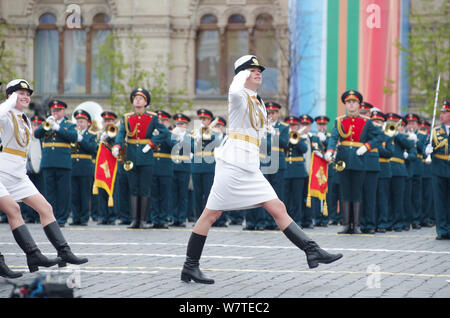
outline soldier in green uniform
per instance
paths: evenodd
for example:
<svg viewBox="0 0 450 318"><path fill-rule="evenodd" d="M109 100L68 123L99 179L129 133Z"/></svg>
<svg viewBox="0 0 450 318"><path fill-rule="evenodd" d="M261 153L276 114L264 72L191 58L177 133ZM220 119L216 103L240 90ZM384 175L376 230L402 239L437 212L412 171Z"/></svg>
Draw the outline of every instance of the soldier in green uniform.
<svg viewBox="0 0 450 318"><path fill-rule="evenodd" d="M74 115L77 122L77 142L72 145L72 173L71 177L72 211L72 223L69 225L86 225L89 220L90 199L92 190L92 186L94 174L94 165L92 159L96 156L98 145L96 141L97 136L88 131L91 123L91 116L87 111L79 109Z"/></svg>
<svg viewBox="0 0 450 318"><path fill-rule="evenodd" d="M417 160L417 156L416 139L411 138L411 134L409 132L406 127L407 121L404 116L399 131L407 136L408 140L412 141L412 147L403 153L403 157L405 161L405 164L407 172L408 173L405 182L404 206L404 210L403 231L409 231L411 227L412 221L413 210L412 197L412 181L414 173L415 168L415 164Z"/></svg>
<svg viewBox="0 0 450 318"><path fill-rule="evenodd" d="M303 197L305 181L308 176L305 169L304 160L304 154L307 150L307 146L304 138L302 138L299 131L300 125L300 119L294 116L287 116L284 121L289 124L289 134L290 136L286 152L286 158L287 168L285 171L285 195L287 212L296 223L301 227L302 215Z"/></svg>
<svg viewBox="0 0 450 318"><path fill-rule="evenodd" d="M376 227L376 203L377 199L376 196L378 180L380 172L379 152L379 148L373 148L366 154L366 173L363 185L363 198L362 203L363 205L361 215L361 232L374 235ZM362 102L364 103L363 107L371 107L371 109L376 109L369 102ZM375 110L373 115L376 117L377 111ZM369 112L368 116L372 119L371 113Z"/></svg>
<svg viewBox="0 0 450 318"><path fill-rule="evenodd" d="M434 224L434 211L433 202L432 181L432 177L431 164L426 162L426 157L424 153L422 161L423 163L422 186L422 196L421 217L421 221L420 225L423 227L432 227ZM419 129L418 136L422 135L425 140L424 145L425 146L427 145L427 141L429 141L431 124L425 119L421 119L419 122Z"/></svg>
<svg viewBox="0 0 450 318"><path fill-rule="evenodd" d="M120 224L122 225L131 223L129 211L129 198L125 196L126 204L127 204L122 212L118 215L118 209L120 212L120 201L118 197L122 191L119 188L119 179L124 176L122 165L118 164L117 171L117 176L115 180L113 195L113 206L109 208L108 204L109 196L105 190L101 188L98 188L97 202L98 206L98 225L114 225L117 218L119 216L121 220ZM105 111L101 113L105 130L100 134L100 141L106 144L110 148L115 144L115 138L114 133L108 134L107 129L118 129L115 122L118 116L114 113L109 111ZM123 191L124 194L128 195L128 191Z"/></svg>
<svg viewBox="0 0 450 318"><path fill-rule="evenodd" d="M115 140L115 145L112 149L112 154L118 158L120 150L126 147L125 162L132 163L132 167L127 166L129 170L126 172L130 188L130 200L131 212L133 221L129 228L144 228L148 216L150 196L150 189L154 163L153 150L166 138L169 133L168 129L163 125L159 123L157 114L144 110L151 102L150 93L141 87L132 91L130 95L130 100L134 107L134 112L128 113L123 116L119 130Z"/></svg>
<svg viewBox="0 0 450 318"><path fill-rule="evenodd" d="M169 212L172 207L171 203L173 200L172 196L173 170L173 162L171 157L172 147L176 144L176 140L172 138L172 134L170 132L165 139L161 141L160 145L154 150L153 154L155 161L154 172L151 181L151 212L152 228L157 229L168 229L168 224ZM158 115L159 122L165 126L168 129L170 125L170 119L172 116L167 112L163 110L155 111Z"/></svg>
<svg viewBox="0 0 450 318"><path fill-rule="evenodd" d="M417 153L416 157L411 158L412 171L411 188L411 200L410 200L412 209L411 212L411 224L413 229L420 229L422 200L422 178L424 166L423 159L423 151L426 141L426 136L422 134L418 134L418 123L420 119L418 115L410 113L405 116L405 119L407 123L408 138L414 141L414 146Z"/></svg>
<svg viewBox="0 0 450 318"><path fill-rule="evenodd" d="M386 115L379 111L373 111L371 114L371 119L375 126L379 128L382 132L381 139L381 143L378 149L379 153L379 159L380 171L377 184L376 193L376 205L375 209L376 223L376 232L385 233L387 228L389 227L389 215L390 185L392 174L390 160L393 154L393 144L392 142L393 136L386 135L383 129L386 118Z"/></svg>
<svg viewBox="0 0 450 318"><path fill-rule="evenodd" d="M172 132L172 140L174 137L177 143L172 149L172 161L174 162L173 193L173 226L178 227L186 227L185 223L187 218L188 204L188 190L191 168L191 160L190 153L191 140L187 132L188 125L191 120L189 117L181 113L177 113L173 117L176 126Z"/></svg>
<svg viewBox="0 0 450 318"><path fill-rule="evenodd" d="M285 201L284 184L284 176L287 165L285 158L285 152L288 144L289 136L289 129L287 124L279 120L281 105L275 102L269 102L265 104L268 117L271 141L270 157L270 161L260 166L269 167L278 167L278 169L271 171L265 171L265 176L274 189L279 199L284 202ZM277 227L275 222L269 213L265 213L265 229L272 230L276 229Z"/></svg>
<svg viewBox="0 0 450 318"><path fill-rule="evenodd" d="M431 162L433 175L432 178L435 214L436 228L437 235L436 240L450 239L450 159L449 145L450 139L450 101L445 100L440 111L440 117L441 125L433 128L431 135L431 144L428 143L424 150L427 156L431 154L432 164Z"/></svg>
<svg viewBox="0 0 450 318"><path fill-rule="evenodd" d="M65 111L67 104L62 101L56 100L52 100L48 105L51 111L51 116L45 120L48 124L49 130L45 130L42 125L34 132L34 136L42 140L42 155L41 164L46 198L53 207L56 220L62 228L65 224L70 214L71 174L72 167L71 150L71 143L77 142L78 135L74 124L66 120L65 115Z"/></svg>
<svg viewBox="0 0 450 318"><path fill-rule="evenodd" d="M343 229L338 233L352 233L357 234L361 233L360 228L360 219L363 183L367 167L366 163L368 154L371 150L379 147L381 131L374 126L369 118L364 116L359 116L359 107L363 99L362 95L353 89L342 93L341 100L346 105L347 115L337 117L327 148L325 159L330 162L337 149L336 160L343 160L346 164L346 168L338 174L343 194L343 200L340 206L343 216ZM353 209L353 231L350 225L350 213L352 207ZM341 144L337 150L338 142Z"/></svg>
<svg viewBox="0 0 450 318"><path fill-rule="evenodd" d="M195 209L195 221L199 216L206 205L206 201L209 195L214 179L215 164L214 149L218 145L215 139L216 135L212 133L212 127L209 127L214 116L212 112L203 108L198 110L197 111L197 115L201 122L201 128L194 131L191 141L191 149L194 154L192 166L191 165L192 171L193 189Z"/></svg>

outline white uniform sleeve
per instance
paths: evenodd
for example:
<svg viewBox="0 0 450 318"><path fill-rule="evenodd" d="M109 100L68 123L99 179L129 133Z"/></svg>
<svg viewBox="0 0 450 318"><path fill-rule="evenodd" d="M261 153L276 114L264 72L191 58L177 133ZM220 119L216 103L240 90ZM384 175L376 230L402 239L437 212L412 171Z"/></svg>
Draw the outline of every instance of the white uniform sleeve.
<svg viewBox="0 0 450 318"><path fill-rule="evenodd" d="M238 72L234 77L229 89L229 99L230 107L240 105L242 104L241 101L244 96L243 93L244 86L247 79L250 75L250 71L246 70L245 70Z"/></svg>

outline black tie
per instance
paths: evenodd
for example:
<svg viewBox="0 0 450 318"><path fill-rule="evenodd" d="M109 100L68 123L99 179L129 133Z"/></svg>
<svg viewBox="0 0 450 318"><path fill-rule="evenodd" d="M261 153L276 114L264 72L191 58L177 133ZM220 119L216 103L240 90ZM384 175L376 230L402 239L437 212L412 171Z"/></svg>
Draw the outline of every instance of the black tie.
<svg viewBox="0 0 450 318"><path fill-rule="evenodd" d="M22 117L26 124L28 125L28 120L26 115L24 114L22 114Z"/></svg>

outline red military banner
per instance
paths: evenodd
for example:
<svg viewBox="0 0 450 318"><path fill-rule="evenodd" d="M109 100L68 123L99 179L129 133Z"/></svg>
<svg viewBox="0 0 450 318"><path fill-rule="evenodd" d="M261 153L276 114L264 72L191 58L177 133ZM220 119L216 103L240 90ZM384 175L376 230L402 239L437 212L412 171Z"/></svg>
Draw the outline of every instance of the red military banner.
<svg viewBox="0 0 450 318"><path fill-rule="evenodd" d="M108 202L108 206L111 207L113 206L113 196L114 186L117 170L117 158L114 157L108 147L101 142L97 153L95 171L95 176L93 188L93 194L98 194L98 188L102 188L106 191L109 197Z"/></svg>
<svg viewBox="0 0 450 318"><path fill-rule="evenodd" d="M311 206L311 197L315 197L319 199L324 201L323 210L323 215L328 216L326 200L326 196L328 189L328 162L314 151L310 163L310 171L308 187L307 206L309 209Z"/></svg>

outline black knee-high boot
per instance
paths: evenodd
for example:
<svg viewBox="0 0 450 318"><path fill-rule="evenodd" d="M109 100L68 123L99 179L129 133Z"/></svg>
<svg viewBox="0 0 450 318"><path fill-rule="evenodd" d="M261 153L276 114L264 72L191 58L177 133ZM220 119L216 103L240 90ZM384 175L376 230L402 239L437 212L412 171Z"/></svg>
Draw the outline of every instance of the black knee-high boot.
<svg viewBox="0 0 450 318"><path fill-rule="evenodd" d="M342 226L341 231L338 232L338 234L346 234L350 233L351 230L350 225L350 208L351 202L347 201L343 201L340 206L343 220L342 221Z"/></svg>
<svg viewBox="0 0 450 318"><path fill-rule="evenodd" d="M130 205L132 220L132 222L128 228L131 229L135 229L139 228L140 223L139 212L139 207L140 201L138 196L132 195L130 197Z"/></svg>
<svg viewBox="0 0 450 318"><path fill-rule="evenodd" d="M61 262L61 258L49 259L43 255L37 246L25 224L18 227L12 231L14 237L16 241L20 247L25 253L27 258L27 264L30 272L34 272L38 270L38 266L42 266L47 267L53 266Z"/></svg>
<svg viewBox="0 0 450 318"><path fill-rule="evenodd" d="M139 228L144 229L148 229L151 228L147 225L146 224L149 211L149 207L150 197L148 196L141 196L140 199L140 208L139 206L140 212L140 224Z"/></svg>
<svg viewBox="0 0 450 318"><path fill-rule="evenodd" d="M360 229L360 224L361 206L361 202L353 202L353 234L362 234L362 233Z"/></svg>
<svg viewBox="0 0 450 318"><path fill-rule="evenodd" d="M188 243L187 250L186 260L183 267L181 275L181 280L187 282L193 280L198 283L209 284L213 284L215 281L204 276L199 267L199 262L202 252L207 236L200 235L196 233L192 232Z"/></svg>
<svg viewBox="0 0 450 318"><path fill-rule="evenodd" d="M4 257L0 252L0 277L11 278L11 279L21 277L22 275L22 273L12 271L6 264L4 258Z"/></svg>
<svg viewBox="0 0 450 318"><path fill-rule="evenodd" d="M344 255L340 254L331 254L322 249L302 231L300 227L293 221L283 232L291 242L304 251L306 255L309 268L313 268L318 267L319 263L323 263L327 264L335 261L339 259Z"/></svg>
<svg viewBox="0 0 450 318"><path fill-rule="evenodd" d="M59 267L66 267L67 263L79 265L88 262L88 258L80 258L74 255L71 250L62 233L59 226L56 221L47 225L43 228L46 235L49 240L56 249L57 251L57 256L61 258L61 262L58 263Z"/></svg>

